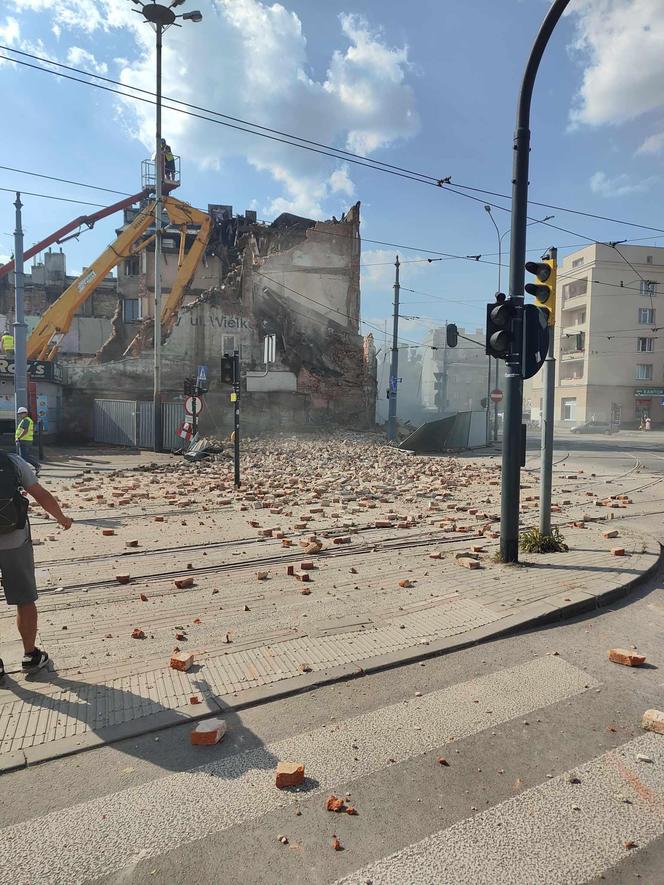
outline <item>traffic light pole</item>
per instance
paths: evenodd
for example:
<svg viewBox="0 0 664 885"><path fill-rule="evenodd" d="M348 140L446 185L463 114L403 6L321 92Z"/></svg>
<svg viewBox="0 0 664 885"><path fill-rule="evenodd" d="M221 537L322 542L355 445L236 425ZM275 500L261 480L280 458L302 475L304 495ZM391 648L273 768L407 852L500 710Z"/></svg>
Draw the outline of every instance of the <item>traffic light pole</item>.
<svg viewBox="0 0 664 885"><path fill-rule="evenodd" d="M234 485L237 490L241 487L240 469L240 360L239 351L235 350L233 354L233 381L234 403Z"/></svg>
<svg viewBox="0 0 664 885"><path fill-rule="evenodd" d="M570 0L554 0L541 26L530 53L522 81L518 104L514 144L509 292L509 298L514 312L512 329L514 345L506 360L501 499L500 554L503 562L513 563L518 561L522 407L523 388L522 361L524 348L523 331L523 320L530 137L530 111L534 85L541 58L553 31Z"/></svg>
<svg viewBox="0 0 664 885"><path fill-rule="evenodd" d="M398 333L400 289L399 272L400 264L398 254L395 261L395 268L393 330L389 388L388 413L388 442L397 442L397 399L398 377Z"/></svg>
<svg viewBox="0 0 664 885"><path fill-rule="evenodd" d="M549 343L549 348L543 370L544 395L542 415L540 484L540 533L547 536L551 535L551 513L552 479L555 396L555 373L554 336L552 327Z"/></svg>

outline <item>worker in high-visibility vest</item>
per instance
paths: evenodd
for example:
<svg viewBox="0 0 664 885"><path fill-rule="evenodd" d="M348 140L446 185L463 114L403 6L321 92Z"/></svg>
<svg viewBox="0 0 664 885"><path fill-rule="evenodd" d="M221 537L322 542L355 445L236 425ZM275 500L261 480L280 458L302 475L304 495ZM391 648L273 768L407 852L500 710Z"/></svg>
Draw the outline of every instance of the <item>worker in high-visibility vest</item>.
<svg viewBox="0 0 664 885"><path fill-rule="evenodd" d="M34 439L34 422L25 407L20 407L17 412L17 419L15 437L17 452L22 458L34 467L36 471L39 471L41 464L32 456L31 452Z"/></svg>
<svg viewBox="0 0 664 885"><path fill-rule="evenodd" d="M14 354L14 338L12 334L5 330L1 337L0 342L2 349L3 353L13 356Z"/></svg>

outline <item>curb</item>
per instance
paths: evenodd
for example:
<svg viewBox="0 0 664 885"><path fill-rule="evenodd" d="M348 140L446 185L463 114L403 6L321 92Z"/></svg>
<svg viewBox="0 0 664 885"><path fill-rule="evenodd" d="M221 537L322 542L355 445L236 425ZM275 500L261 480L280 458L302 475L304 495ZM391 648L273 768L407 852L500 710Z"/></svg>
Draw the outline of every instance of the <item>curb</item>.
<svg viewBox="0 0 664 885"><path fill-rule="evenodd" d="M420 648L385 654L329 669L318 673L305 674L260 688L243 690L241 701L234 695L222 695L208 698L195 710L188 706L162 711L152 716L134 720L9 754L0 756L0 775L132 738L187 724L231 711L238 712L257 706L308 692L344 681L423 661L472 647L486 641L503 638L538 627L570 619L590 611L596 611L627 595L656 572L664 560L664 546L648 535L659 550L654 561L644 572L621 585L598 595L593 595L584 591L569 591L583 597L564 605L556 606L546 601L535 602L523 607L519 613L476 628L460 635L422 644Z"/></svg>

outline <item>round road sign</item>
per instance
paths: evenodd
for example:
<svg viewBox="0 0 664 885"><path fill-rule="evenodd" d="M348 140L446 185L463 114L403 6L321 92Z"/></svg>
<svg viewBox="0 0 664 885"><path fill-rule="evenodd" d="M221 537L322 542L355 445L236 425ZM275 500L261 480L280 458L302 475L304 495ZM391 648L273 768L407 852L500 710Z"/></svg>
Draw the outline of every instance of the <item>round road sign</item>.
<svg viewBox="0 0 664 885"><path fill-rule="evenodd" d="M499 389L495 389L491 391L490 396L491 401L495 403L500 403L503 399L503 391Z"/></svg>
<svg viewBox="0 0 664 885"><path fill-rule="evenodd" d="M196 413L198 416L202 412L203 406L203 401L201 397L196 397L188 396L185 401L185 411L188 416L193 416L194 412L194 401L195 403Z"/></svg>

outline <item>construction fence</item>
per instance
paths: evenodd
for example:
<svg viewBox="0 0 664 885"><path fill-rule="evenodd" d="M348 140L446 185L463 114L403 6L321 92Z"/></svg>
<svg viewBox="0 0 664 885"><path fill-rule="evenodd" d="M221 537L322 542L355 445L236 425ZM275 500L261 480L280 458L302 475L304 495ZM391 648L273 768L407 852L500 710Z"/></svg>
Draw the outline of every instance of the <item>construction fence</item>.
<svg viewBox="0 0 664 885"><path fill-rule="evenodd" d="M94 399L93 433L95 442L135 448L152 448L154 443L154 427L153 423L154 407L152 402L124 400ZM163 402L162 407L162 435L164 449L174 449L181 447L182 441L177 435L177 431L185 416L183 402Z"/></svg>

